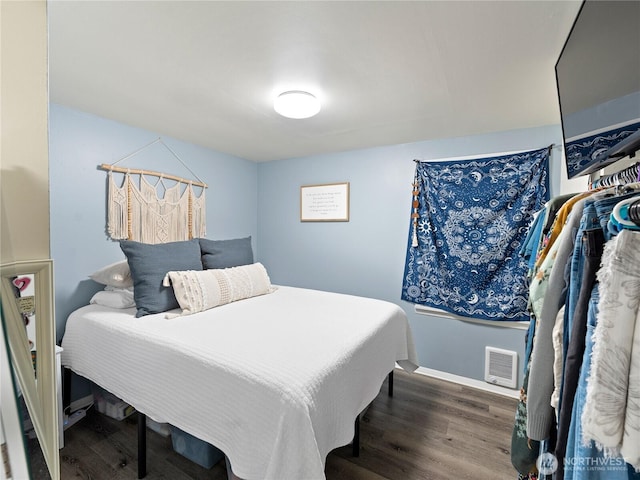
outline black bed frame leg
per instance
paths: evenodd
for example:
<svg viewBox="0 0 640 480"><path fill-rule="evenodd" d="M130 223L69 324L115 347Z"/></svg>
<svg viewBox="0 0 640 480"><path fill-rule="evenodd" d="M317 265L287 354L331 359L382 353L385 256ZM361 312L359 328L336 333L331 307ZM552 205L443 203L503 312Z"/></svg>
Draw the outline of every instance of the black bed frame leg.
<svg viewBox="0 0 640 480"><path fill-rule="evenodd" d="M63 415L67 415L71 413L70 411L71 397L71 386L72 372L70 368L64 367L63 370L63 376L62 389L63 387L62 395L63 411Z"/></svg>
<svg viewBox="0 0 640 480"><path fill-rule="evenodd" d="M360 416L359 414L356 418L355 423L353 443L352 445L353 449L353 456L355 457L359 457L360 449Z"/></svg>
<svg viewBox="0 0 640 480"><path fill-rule="evenodd" d="M360 449L360 415L358 415L355 420L354 429L354 436L352 446L353 457L359 457ZM388 394L391 398L393 396L394 378L394 371L392 370L388 376Z"/></svg>
<svg viewBox="0 0 640 480"><path fill-rule="evenodd" d="M146 415L142 414L138 412L138 479L143 479L146 475Z"/></svg>

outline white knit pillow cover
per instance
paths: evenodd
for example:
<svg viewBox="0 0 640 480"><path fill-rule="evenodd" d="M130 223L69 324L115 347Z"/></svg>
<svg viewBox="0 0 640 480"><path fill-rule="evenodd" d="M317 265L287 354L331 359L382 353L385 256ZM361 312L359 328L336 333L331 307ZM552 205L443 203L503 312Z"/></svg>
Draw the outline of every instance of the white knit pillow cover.
<svg viewBox="0 0 640 480"><path fill-rule="evenodd" d="M162 282L165 287L172 286L177 300L182 310L181 315L188 315L199 312L232 302L260 295L271 293L271 283L265 268L260 262L248 265L221 269L211 269L199 271L169 271ZM179 315L167 314L166 319Z"/></svg>

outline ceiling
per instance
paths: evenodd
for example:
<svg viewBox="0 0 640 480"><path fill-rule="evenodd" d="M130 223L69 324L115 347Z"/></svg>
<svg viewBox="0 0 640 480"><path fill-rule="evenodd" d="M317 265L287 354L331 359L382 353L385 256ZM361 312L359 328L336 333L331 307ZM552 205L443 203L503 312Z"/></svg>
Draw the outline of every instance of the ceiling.
<svg viewBox="0 0 640 480"><path fill-rule="evenodd" d="M50 101L257 162L434 139L456 137L560 123L553 68L582 1L291 1L49 1L49 73ZM280 91L307 90L320 98L324 107L314 118L296 120L281 117L273 111L273 99Z"/></svg>

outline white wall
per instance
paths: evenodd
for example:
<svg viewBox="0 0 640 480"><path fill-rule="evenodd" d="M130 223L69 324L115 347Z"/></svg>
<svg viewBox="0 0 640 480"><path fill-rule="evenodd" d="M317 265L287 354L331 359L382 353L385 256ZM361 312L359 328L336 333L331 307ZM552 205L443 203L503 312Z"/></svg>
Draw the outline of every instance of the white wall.
<svg viewBox="0 0 640 480"><path fill-rule="evenodd" d="M48 111L47 20L45 1L1 1L0 6L0 49L1 53L0 96L1 100L0 193L0 263L6 263L16 260L30 260L50 258L49 235L49 174L47 120Z"/></svg>
<svg viewBox="0 0 640 480"><path fill-rule="evenodd" d="M0 128L1 132L0 153L0 264L21 261L50 259L49 174L48 147L48 118L47 8L45 0L27 1L0 1ZM6 433L11 465L14 475L19 476L28 470L20 431L7 429ZM39 396L43 406L38 413L45 429L51 426L51 413L55 411L55 395L49 397L43 389ZM50 370L44 368L47 349L39 349L39 371L50 377L53 372L53 353L49 359ZM57 455L57 444L51 443L51 437L47 435L47 439L40 438L41 445L47 445L46 451L56 450L51 455ZM58 478L58 462L47 457L53 478ZM13 412L5 407L2 413L5 428L16 422L6 416ZM39 312L38 321L46 321L49 312ZM0 340L4 342L5 332L4 327ZM25 364L30 370L30 356ZM14 344L9 338L9 348Z"/></svg>

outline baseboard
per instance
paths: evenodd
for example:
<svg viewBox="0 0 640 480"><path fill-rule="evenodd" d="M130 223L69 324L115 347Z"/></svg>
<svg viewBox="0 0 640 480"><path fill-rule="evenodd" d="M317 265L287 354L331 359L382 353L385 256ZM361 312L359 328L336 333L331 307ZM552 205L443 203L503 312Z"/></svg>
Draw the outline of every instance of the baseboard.
<svg viewBox="0 0 640 480"><path fill-rule="evenodd" d="M486 382L432 369L419 366L415 373L447 381L473 388L494 393L513 398L519 398L520 394L519 390L516 390L491 384Z"/></svg>

